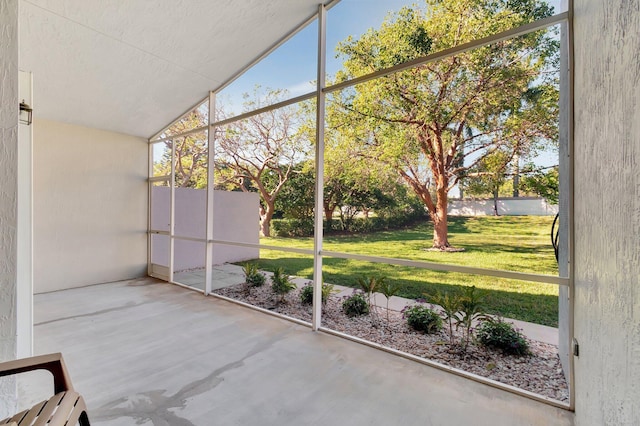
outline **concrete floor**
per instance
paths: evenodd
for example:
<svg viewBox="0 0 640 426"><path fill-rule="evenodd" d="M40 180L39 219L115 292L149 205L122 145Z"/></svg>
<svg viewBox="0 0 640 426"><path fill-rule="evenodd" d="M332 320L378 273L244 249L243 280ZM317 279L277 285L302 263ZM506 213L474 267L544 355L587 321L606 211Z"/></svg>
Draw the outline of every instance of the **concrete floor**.
<svg viewBox="0 0 640 426"><path fill-rule="evenodd" d="M35 353L63 352L75 387L86 397L92 425L401 425L572 425L571 413L327 334L311 332L308 328L172 285L147 278L35 295ZM36 393L36 385L28 385L23 391Z"/></svg>

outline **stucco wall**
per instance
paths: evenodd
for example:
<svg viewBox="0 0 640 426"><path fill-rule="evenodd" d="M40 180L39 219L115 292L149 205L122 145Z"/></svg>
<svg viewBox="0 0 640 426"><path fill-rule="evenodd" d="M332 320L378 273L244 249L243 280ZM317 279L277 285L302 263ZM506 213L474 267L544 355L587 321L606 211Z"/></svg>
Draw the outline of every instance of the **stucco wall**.
<svg viewBox="0 0 640 426"><path fill-rule="evenodd" d="M20 122L18 134L18 160L17 229L17 346L17 358L33 356L33 276L32 247L33 243L32 220L33 205L32 180L33 173L32 166L32 126ZM20 71L19 80L19 99L33 107L32 86L32 78L31 73Z"/></svg>
<svg viewBox="0 0 640 426"><path fill-rule="evenodd" d="M538 216L549 215L555 215L558 211L558 206L548 204L544 198L520 197L518 198L499 198L497 202L498 212L501 215L515 216L524 215L534 215ZM494 214L494 203L493 199L480 199L476 200L466 199L464 200L450 200L448 206L448 214L454 216L482 216Z"/></svg>
<svg viewBox="0 0 640 426"><path fill-rule="evenodd" d="M34 125L34 289L36 293L131 278L146 275L147 186L146 179L148 167L148 146L144 139L122 134L45 120L35 120Z"/></svg>
<svg viewBox="0 0 640 426"><path fill-rule="evenodd" d="M213 239L254 244L259 244L259 197L257 193L214 191L213 232ZM175 236L198 238L206 238L206 190L186 188L176 188L175 225ZM175 271L193 268L203 268L205 264L205 243L176 240L174 250ZM152 202L151 227L156 230L168 230L170 215L170 187L154 187L152 191ZM213 252L213 265L248 260L259 257L259 249L215 244ZM169 252L169 238L154 238L152 248L152 262L164 266L168 266Z"/></svg>
<svg viewBox="0 0 640 426"><path fill-rule="evenodd" d="M16 290L17 268L17 211L18 135L18 0L0 0L0 205L0 361L11 359L16 357ZM0 419L15 410L16 398L15 379L0 379Z"/></svg>
<svg viewBox="0 0 640 426"><path fill-rule="evenodd" d="M577 426L594 425L640 425L640 180L639 176L640 164L640 6L637 0L628 1L576 0L574 25L575 35L575 241L575 335L580 345L580 354L575 361L576 387L576 422Z"/></svg>

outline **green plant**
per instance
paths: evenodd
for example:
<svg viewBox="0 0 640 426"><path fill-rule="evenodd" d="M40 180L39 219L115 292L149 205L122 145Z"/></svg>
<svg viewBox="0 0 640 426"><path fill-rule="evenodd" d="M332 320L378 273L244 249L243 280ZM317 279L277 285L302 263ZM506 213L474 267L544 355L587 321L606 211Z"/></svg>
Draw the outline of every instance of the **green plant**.
<svg viewBox="0 0 640 426"><path fill-rule="evenodd" d="M389 304L390 298L396 295L400 291L400 287L397 283L384 280L378 285L378 291L383 294L386 298L386 314L387 322L389 322Z"/></svg>
<svg viewBox="0 0 640 426"><path fill-rule="evenodd" d="M349 317L353 317L367 314L370 312L368 303L364 296L360 293L355 293L348 297L343 301L342 306L343 312Z"/></svg>
<svg viewBox="0 0 640 426"><path fill-rule="evenodd" d="M526 355L530 354L529 345L527 341L521 333L511 324L498 319L499 320L487 320L482 323L478 329L476 335L478 340L482 345L500 350L504 353L514 355Z"/></svg>
<svg viewBox="0 0 640 426"><path fill-rule="evenodd" d="M430 334L439 331L442 327L442 318L433 310L421 304L415 304L404 309L403 314L406 319L409 326L415 330L424 332Z"/></svg>
<svg viewBox="0 0 640 426"><path fill-rule="evenodd" d="M266 279L265 275L259 272L258 265L254 263L247 263L243 265L243 270L245 278L245 282L247 287L247 292L250 287L256 287L264 285Z"/></svg>
<svg viewBox="0 0 640 426"><path fill-rule="evenodd" d="M297 287L293 282L291 282L288 275L286 275L283 268L277 268L273 273L271 280L271 287L274 292L275 293L280 296L279 302L284 302L285 295Z"/></svg>
<svg viewBox="0 0 640 426"><path fill-rule="evenodd" d="M544 274L557 274L557 263L548 236L554 216L478 216L474 217L450 217L449 237L455 239L455 245L469 248L464 253L446 254L421 250L425 245L425 235L433 233L433 223L423 223L407 229L372 233L365 235L327 234L322 248L331 251L433 262L445 262L458 265ZM454 295L462 282L469 286L474 285L489 295L485 303L487 313L555 327L558 323L558 300L557 287L542 283L525 282L504 278L449 272L445 273L412 267L326 257L323 261L323 276L325 281L338 285L358 288L355 277L366 275L387 276L402 287L397 296L415 299L440 292ZM312 279L313 259L304 254L288 253L286 257L276 250L264 250L258 263L262 270L273 270L281 265L290 274ZM262 238L261 244L313 250L313 238Z"/></svg>
<svg viewBox="0 0 640 426"><path fill-rule="evenodd" d="M306 304L307 305L312 304L313 300L313 286L310 282L302 288L300 292L300 299L302 304Z"/></svg>
<svg viewBox="0 0 640 426"><path fill-rule="evenodd" d="M326 305L327 302L330 295L334 293L335 293L339 292L335 289L333 284L329 284L323 283L321 292L322 294L322 305Z"/></svg>
<svg viewBox="0 0 640 426"><path fill-rule="evenodd" d="M301 303L304 304L312 304L313 300L313 287L312 283L309 283L301 289L300 295ZM323 283L322 288L321 295L322 303L323 307L327 302L330 295L335 292L333 284L329 284Z"/></svg>
<svg viewBox="0 0 640 426"><path fill-rule="evenodd" d="M463 329L462 344L462 348L465 352L472 337L472 328L474 321L484 320L488 318L484 310L484 299L487 297L482 293L478 292L475 286L464 287L462 293L459 297L459 311L454 314L454 320L456 324L456 329L461 328Z"/></svg>
<svg viewBox="0 0 640 426"><path fill-rule="evenodd" d="M460 308L461 300L459 295L444 294L438 291L435 296L428 296L430 302L441 307L442 315L448 326L449 339L451 344L455 343L455 340L453 332L453 326L456 318L455 316Z"/></svg>
<svg viewBox="0 0 640 426"><path fill-rule="evenodd" d="M375 297L374 293L377 292L384 283L386 281L386 277L382 276L378 277L374 276L362 276L357 278L357 283L360 288L363 292L369 305L370 310L372 310L375 303Z"/></svg>

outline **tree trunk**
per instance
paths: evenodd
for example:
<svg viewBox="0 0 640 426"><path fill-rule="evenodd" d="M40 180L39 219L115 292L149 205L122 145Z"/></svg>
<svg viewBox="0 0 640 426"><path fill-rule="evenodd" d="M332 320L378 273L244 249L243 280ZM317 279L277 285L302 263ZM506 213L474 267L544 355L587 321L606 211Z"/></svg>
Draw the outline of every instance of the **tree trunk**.
<svg viewBox="0 0 640 426"><path fill-rule="evenodd" d="M448 240L447 202L448 204L446 189L438 189L436 192L437 197L436 204L436 210L431 216L434 228L433 243L433 247L442 250L446 249L450 247Z"/></svg>
<svg viewBox="0 0 640 426"><path fill-rule="evenodd" d="M330 224L332 221L335 209L335 205L333 205L329 202L324 202L324 208L325 220Z"/></svg>
<svg viewBox="0 0 640 426"><path fill-rule="evenodd" d="M260 231L262 236L266 237L270 237L270 223L274 213L274 202L268 202L266 209L260 207Z"/></svg>
<svg viewBox="0 0 640 426"><path fill-rule="evenodd" d="M494 206L493 208L494 212L494 216L499 216L498 207L498 202L497 204L498 198L498 190L496 187L493 192L493 202Z"/></svg>
<svg viewBox="0 0 640 426"><path fill-rule="evenodd" d="M513 197L519 197L520 172L519 161L520 163L520 158L519 154L516 153L514 156L513 163L514 172L513 173Z"/></svg>

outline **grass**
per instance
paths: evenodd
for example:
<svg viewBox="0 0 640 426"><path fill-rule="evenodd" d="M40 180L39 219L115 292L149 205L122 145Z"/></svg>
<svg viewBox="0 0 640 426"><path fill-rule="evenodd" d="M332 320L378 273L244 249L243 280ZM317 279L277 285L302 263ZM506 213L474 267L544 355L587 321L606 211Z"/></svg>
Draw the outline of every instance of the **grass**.
<svg viewBox="0 0 640 426"><path fill-rule="evenodd" d="M429 222L409 229L354 235L328 236L323 243L324 249L329 251L425 261L540 274L557 275L557 267L549 236L553 217L523 216L505 216L501 217L449 217L449 242L456 247L463 247L466 251L455 253L430 252L423 249L430 247L433 230ZM423 269L327 257L322 260L324 281L334 284L356 287L357 276L366 275L384 275L401 286L400 297L420 298L438 293L453 293L461 287L474 285L486 294L486 312L512 318L557 327L558 311L558 288L554 285ZM259 267L270 271L282 266L288 274L311 278L313 273L313 259L309 256L262 249ZM263 238L260 243L283 247L313 248L313 238Z"/></svg>

